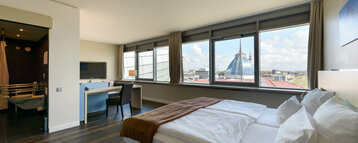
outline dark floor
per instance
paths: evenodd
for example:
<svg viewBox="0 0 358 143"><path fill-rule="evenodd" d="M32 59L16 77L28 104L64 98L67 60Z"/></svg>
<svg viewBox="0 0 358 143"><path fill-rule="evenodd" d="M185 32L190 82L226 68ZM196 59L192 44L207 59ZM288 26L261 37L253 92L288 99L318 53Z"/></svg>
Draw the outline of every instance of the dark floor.
<svg viewBox="0 0 358 143"><path fill-rule="evenodd" d="M0 143L5 142L12 142L19 139L32 137L43 133L42 126L43 128L43 113L35 110L29 110L25 111L20 109L19 108L17 113L16 113L12 110L10 110L14 108L8 107L11 108L7 111L3 112L0 113Z"/></svg>
<svg viewBox="0 0 358 143"><path fill-rule="evenodd" d="M0 136L0 143L8 143L13 142L26 143L30 143L34 142L38 143L47 142L73 143L80 142L106 143L115 142L119 143L124 140L119 136L122 120L120 112L116 113L116 109L113 105L113 108L110 108L108 117L106 119L104 112L95 114L89 115L87 124L57 132L48 134L43 134L40 128L42 124L42 120L38 121L37 120L39 117L30 116L21 120L17 116L16 119L10 119L14 117L0 114L0 129L1 127ZM164 104L148 101L143 101L143 106L141 110L137 109L133 109L133 114L135 115L141 113L146 112L164 105ZM124 109L124 118L130 117L130 113L129 106L125 104Z"/></svg>

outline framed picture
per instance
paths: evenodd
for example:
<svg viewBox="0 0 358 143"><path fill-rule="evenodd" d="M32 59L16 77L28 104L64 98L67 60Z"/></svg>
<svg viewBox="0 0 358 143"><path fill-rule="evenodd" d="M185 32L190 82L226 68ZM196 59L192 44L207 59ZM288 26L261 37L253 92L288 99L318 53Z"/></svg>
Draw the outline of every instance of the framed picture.
<svg viewBox="0 0 358 143"><path fill-rule="evenodd" d="M339 14L339 32L340 42L340 46L344 46L358 39L358 0L349 0L343 7L340 11Z"/></svg>

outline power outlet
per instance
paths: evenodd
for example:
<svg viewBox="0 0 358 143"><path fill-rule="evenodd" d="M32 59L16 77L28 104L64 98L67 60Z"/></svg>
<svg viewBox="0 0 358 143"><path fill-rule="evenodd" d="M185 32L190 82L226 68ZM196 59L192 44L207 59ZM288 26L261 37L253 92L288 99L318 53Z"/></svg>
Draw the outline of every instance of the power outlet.
<svg viewBox="0 0 358 143"><path fill-rule="evenodd" d="M62 92L62 87L58 87L57 89L56 87L56 92Z"/></svg>

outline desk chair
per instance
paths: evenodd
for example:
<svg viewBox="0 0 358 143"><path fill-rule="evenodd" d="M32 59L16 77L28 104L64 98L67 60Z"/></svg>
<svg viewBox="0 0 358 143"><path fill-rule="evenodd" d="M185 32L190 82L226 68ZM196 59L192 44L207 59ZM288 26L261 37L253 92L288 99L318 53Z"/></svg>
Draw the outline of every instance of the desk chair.
<svg viewBox="0 0 358 143"><path fill-rule="evenodd" d="M108 95L109 98L117 96L120 96L121 93L120 92L124 91L122 90L119 92L115 92L117 91L111 92L109 92ZM124 87L122 86L126 83L118 82L114 82L113 86L119 86Z"/></svg>
<svg viewBox="0 0 358 143"><path fill-rule="evenodd" d="M116 105L117 107L117 114L118 112L118 106L120 106L121 110L121 111L122 120L124 116L123 111L123 105L128 104L130 105L131 116L132 114L131 98L133 87L133 83L126 83L124 84L123 85L121 91L119 94L119 96L115 96L109 97L106 101L106 118L108 115L108 107L111 105Z"/></svg>

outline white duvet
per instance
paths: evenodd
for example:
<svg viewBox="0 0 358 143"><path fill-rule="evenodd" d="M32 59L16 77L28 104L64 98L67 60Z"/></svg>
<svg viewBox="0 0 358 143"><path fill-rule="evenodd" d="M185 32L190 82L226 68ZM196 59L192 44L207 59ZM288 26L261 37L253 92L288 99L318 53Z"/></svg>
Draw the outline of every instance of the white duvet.
<svg viewBox="0 0 358 143"><path fill-rule="evenodd" d="M192 113L168 123L164 124L159 127L158 132L175 138L178 138L186 142L195 143L211 143L215 142L236 143L240 142L241 139L245 133L246 128L252 123L255 122L253 118L245 115L208 109L200 109Z"/></svg>
<svg viewBox="0 0 358 143"><path fill-rule="evenodd" d="M236 143L240 142L244 135L246 130L250 125L256 121L258 117L262 114L266 107L265 105L247 102L236 101L230 100L223 100L221 102L193 112L187 115L173 121L160 126L157 132L158 133L182 140L185 142L196 143L211 143L215 142Z"/></svg>
<svg viewBox="0 0 358 143"><path fill-rule="evenodd" d="M238 101L230 100L223 100L218 103L207 107L205 108L210 109L212 109L217 110L234 113L246 115L252 117L256 119L262 114L267 107L268 106L260 104L249 102Z"/></svg>

